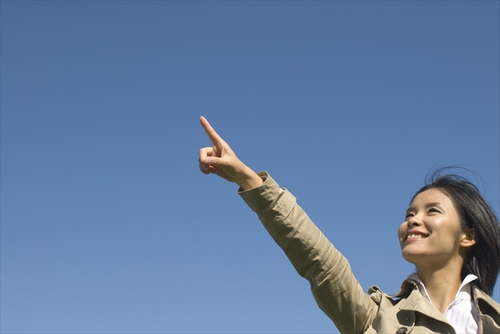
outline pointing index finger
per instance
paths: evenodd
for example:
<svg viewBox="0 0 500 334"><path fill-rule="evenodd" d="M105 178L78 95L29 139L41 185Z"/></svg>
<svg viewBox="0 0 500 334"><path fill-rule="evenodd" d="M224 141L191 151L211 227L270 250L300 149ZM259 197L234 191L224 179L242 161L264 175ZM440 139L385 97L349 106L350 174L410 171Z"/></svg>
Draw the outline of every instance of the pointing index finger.
<svg viewBox="0 0 500 334"><path fill-rule="evenodd" d="M200 122L208 136L212 143L214 144L222 142L223 140L213 128L205 117L201 116L200 118Z"/></svg>

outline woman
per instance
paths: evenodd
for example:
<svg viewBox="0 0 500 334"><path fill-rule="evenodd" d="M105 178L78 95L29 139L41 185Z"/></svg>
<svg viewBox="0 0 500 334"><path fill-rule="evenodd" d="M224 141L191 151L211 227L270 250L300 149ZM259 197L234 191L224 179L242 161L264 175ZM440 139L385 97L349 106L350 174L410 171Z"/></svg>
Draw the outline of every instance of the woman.
<svg viewBox="0 0 500 334"><path fill-rule="evenodd" d="M281 187L265 172L256 173L239 160L226 142L218 135L205 118L201 117L200 121L212 143L211 147L201 148L199 157L200 169L205 174L213 173L240 186L240 194L252 210L256 212L266 229L284 251L300 275L309 280L313 294L320 308L331 318L342 333L500 333L500 305L490 297L500 268L500 229L498 220L489 206L471 183L457 176L449 175L440 177L418 191L413 198L398 232L403 257L416 266L416 272L403 282L401 289L396 295L389 296L375 286L369 288L369 295L365 294L354 276L347 261L325 237L297 204L293 195Z"/></svg>

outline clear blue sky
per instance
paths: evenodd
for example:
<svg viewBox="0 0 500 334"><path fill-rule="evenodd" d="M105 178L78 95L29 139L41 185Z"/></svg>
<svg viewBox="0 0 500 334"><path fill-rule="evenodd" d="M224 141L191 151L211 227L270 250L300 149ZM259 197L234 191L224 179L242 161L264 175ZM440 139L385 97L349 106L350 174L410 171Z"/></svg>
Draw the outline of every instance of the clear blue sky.
<svg viewBox="0 0 500 334"><path fill-rule="evenodd" d="M251 333L336 332L334 325L316 306L306 281L299 277L254 215L237 195L237 186L198 172L198 149L209 144L197 120L203 114L251 168L268 171L279 183L292 191L315 222L350 261L364 289L374 284L393 294L414 268L401 258L396 233L412 194L421 186L428 171L443 165L464 165L480 176L470 175L498 214L500 198L499 41L499 1L354 1L276 2L88 1L1 1L1 331L7 333ZM500 300L498 285L493 298Z"/></svg>

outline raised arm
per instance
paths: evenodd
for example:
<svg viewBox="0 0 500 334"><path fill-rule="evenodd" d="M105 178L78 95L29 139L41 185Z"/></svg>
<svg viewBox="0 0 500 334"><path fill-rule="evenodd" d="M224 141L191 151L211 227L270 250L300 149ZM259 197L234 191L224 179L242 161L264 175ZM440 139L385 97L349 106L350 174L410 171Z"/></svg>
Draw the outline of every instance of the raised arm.
<svg viewBox="0 0 500 334"><path fill-rule="evenodd" d="M270 235L282 249L300 276L306 278L310 283L312 292L319 306L327 316L331 318L341 333L364 333L373 321L377 307L372 299L366 294L353 274L350 265L347 260L332 244L311 220L306 213L298 204L294 196L286 189L279 186L270 175L264 175L266 179L263 185L251 190L239 193L252 210L256 212L259 218Z"/></svg>
<svg viewBox="0 0 500 334"><path fill-rule="evenodd" d="M238 159L227 143L221 138L204 117L200 117L200 121L212 143L212 147L205 147L200 150L199 165L202 172L206 174L216 174L229 181L237 183L241 188L240 194L252 210L256 212L259 218L271 236L283 250L299 274L310 282L313 294L320 308L331 318L342 333L363 333L370 325L375 315L376 307L370 297L364 293L358 282L352 273L349 263L321 232L297 203L294 196L287 190L281 187L265 172L257 174Z"/></svg>
<svg viewBox="0 0 500 334"><path fill-rule="evenodd" d="M199 158L199 166L201 171L205 174L215 174L231 182L238 184L244 190L254 189L262 184L262 179L251 169L244 164L236 155L227 143L223 140L206 119L202 115L200 122L211 142L213 146L200 149Z"/></svg>

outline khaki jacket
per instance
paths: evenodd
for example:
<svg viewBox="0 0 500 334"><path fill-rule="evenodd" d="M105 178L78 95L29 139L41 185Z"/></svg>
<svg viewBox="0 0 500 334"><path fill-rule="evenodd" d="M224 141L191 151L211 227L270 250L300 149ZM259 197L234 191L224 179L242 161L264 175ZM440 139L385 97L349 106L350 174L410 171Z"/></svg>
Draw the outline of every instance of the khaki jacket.
<svg viewBox="0 0 500 334"><path fill-rule="evenodd" d="M283 250L299 274L310 282L313 294L319 306L342 333L392 333L396 334L417 333L457 333L444 316L422 295L413 281L409 280L404 281L400 291L395 295L387 295L374 285L366 294L353 274L346 258L333 246L296 202L295 197L285 189L280 187L267 173L259 173L264 180L263 186L247 191L239 191L241 196L253 211L257 213L264 226L272 237ZM472 296L479 313L478 333L500 333L500 304L472 284Z"/></svg>

